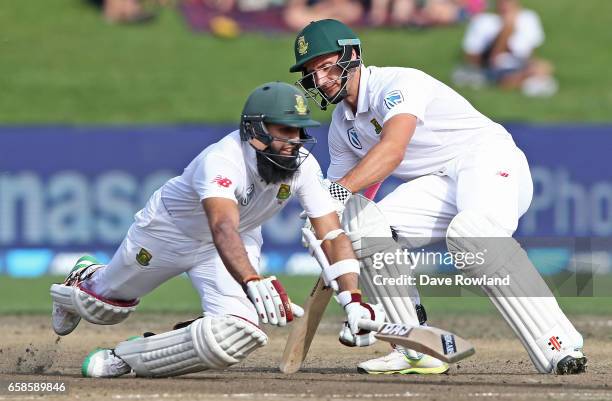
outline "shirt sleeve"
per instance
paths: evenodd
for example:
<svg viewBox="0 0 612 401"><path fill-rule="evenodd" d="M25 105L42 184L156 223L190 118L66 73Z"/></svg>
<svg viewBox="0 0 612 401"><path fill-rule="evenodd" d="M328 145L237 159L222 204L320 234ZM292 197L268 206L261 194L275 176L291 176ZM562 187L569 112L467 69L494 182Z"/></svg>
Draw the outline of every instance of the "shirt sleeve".
<svg viewBox="0 0 612 401"><path fill-rule="evenodd" d="M218 197L230 199L237 203L236 193L241 184L241 177L240 170L236 164L227 158L216 154L207 154L196 167L192 181L192 185L194 189L199 195L200 201L207 198Z"/></svg>
<svg viewBox="0 0 612 401"><path fill-rule="evenodd" d="M351 149L350 150L344 141L343 143L337 133L330 131L328 138L328 144L330 159L330 164L327 171L327 178L332 181L337 181L346 175L352 168L358 164L359 158Z"/></svg>
<svg viewBox="0 0 612 401"><path fill-rule="evenodd" d="M484 13L474 17L470 22L463 37L462 46L464 52L468 54L482 54L490 45L495 39L501 28L499 17L490 14Z"/></svg>
<svg viewBox="0 0 612 401"><path fill-rule="evenodd" d="M310 155L301 168L299 187L297 191L298 200L309 218L315 218L320 217L335 211L335 206L328 190L323 183L323 175L319 165L313 155Z"/></svg>
<svg viewBox="0 0 612 401"><path fill-rule="evenodd" d="M399 76L395 79L391 80L389 84L384 86L376 96L380 97L376 100L377 110L383 117L383 124L396 115L401 114L410 114L416 117L423 122L425 121L425 112L432 99L433 88L432 88L425 73L416 70L409 76Z"/></svg>
<svg viewBox="0 0 612 401"><path fill-rule="evenodd" d="M519 19L516 24L516 30L510 39L508 45L512 53L516 56L522 58L526 58L530 57L534 50L544 42L544 33L538 14L529 10L525 10L520 15Z"/></svg>

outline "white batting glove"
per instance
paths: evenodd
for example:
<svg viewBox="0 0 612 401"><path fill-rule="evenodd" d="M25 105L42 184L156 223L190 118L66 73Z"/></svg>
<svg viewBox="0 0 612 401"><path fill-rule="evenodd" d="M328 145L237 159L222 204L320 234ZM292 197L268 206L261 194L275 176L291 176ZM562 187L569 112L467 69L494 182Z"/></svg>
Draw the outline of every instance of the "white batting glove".
<svg viewBox="0 0 612 401"><path fill-rule="evenodd" d="M262 278L258 276L254 276L245 280L244 287L246 293L249 299L254 305L261 322L273 325L284 326L296 317L302 317L305 311L299 306L291 302L282 284L273 276L266 278Z"/></svg>
<svg viewBox="0 0 612 401"><path fill-rule="evenodd" d="M385 319L385 313L381 304L370 304L361 302L361 293L352 293L347 291L338 294L338 300L344 308L347 315L347 320L344 324L339 334L339 340L343 345L350 346L369 346L377 341L372 332L360 329L357 322L361 319L373 320L379 323L383 323Z"/></svg>

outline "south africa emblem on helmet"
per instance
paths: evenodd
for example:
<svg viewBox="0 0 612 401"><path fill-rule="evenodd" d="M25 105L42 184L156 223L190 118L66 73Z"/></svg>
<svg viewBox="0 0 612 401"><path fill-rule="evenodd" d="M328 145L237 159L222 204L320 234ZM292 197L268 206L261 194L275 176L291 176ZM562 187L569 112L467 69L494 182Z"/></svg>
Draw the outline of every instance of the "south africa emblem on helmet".
<svg viewBox="0 0 612 401"><path fill-rule="evenodd" d="M141 248L139 252L136 256L136 260L140 265L144 266L148 266L150 261L152 258L152 256L150 252L143 248Z"/></svg>
<svg viewBox="0 0 612 401"><path fill-rule="evenodd" d="M281 184L277 193L276 197L279 201L283 201L289 198L291 194L291 192L290 185L286 184Z"/></svg>
<svg viewBox="0 0 612 401"><path fill-rule="evenodd" d="M303 97L299 95L295 95L296 101L295 109L299 115L305 115L309 112L308 111L307 105L304 98Z"/></svg>
<svg viewBox="0 0 612 401"><path fill-rule="evenodd" d="M297 45L296 43L298 53L301 55L305 55L307 53L309 45L306 41L304 36L300 36L297 40Z"/></svg>

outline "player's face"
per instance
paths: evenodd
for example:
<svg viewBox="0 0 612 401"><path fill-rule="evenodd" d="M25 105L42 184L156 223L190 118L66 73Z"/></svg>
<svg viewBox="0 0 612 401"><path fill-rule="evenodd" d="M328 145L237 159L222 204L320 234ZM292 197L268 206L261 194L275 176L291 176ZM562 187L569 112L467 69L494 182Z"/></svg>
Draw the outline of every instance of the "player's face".
<svg viewBox="0 0 612 401"><path fill-rule="evenodd" d="M290 156L294 154L294 149L298 145L287 142L288 141L300 139L300 129L296 127L293 127L271 123L266 125L269 134L273 137L278 139L273 140L271 144L272 151L281 155Z"/></svg>
<svg viewBox="0 0 612 401"><path fill-rule="evenodd" d="M320 56L306 63L305 68L307 73L314 73L313 76L315 83L319 89L324 92L326 96L333 96L340 90L341 84L340 77L342 73L342 69L336 64L341 56L337 54L329 54Z"/></svg>

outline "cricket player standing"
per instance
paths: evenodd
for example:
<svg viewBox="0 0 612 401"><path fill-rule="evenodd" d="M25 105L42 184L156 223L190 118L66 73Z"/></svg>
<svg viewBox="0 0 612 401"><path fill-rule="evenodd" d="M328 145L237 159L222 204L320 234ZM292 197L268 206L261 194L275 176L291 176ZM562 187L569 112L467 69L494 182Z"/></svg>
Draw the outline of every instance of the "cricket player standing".
<svg viewBox="0 0 612 401"><path fill-rule="evenodd" d="M445 237L450 252L460 253L479 249L474 239L503 238L504 246L491 250L484 265L467 265L461 268L464 275L510 276L513 286L499 287L483 284L483 289L521 341L538 371L544 373L572 374L586 371L586 359L582 352L583 339L559 307L554 297L521 247L512 237L520 218L527 210L531 201L533 189L527 160L505 128L481 114L465 99L449 87L416 68L366 67L362 64L360 40L348 27L336 20L323 20L310 23L296 37L294 48L296 62L289 71L303 73L298 83L323 110L329 104L336 104L328 136L331 162L327 172L332 196L342 204L353 194L392 175L406 181L377 204L404 246L415 247L410 239L419 238L425 242ZM424 363L418 354L397 350L387 356L362 363L358 370L370 373L438 373L435 359ZM418 296L412 299L418 304Z"/></svg>
<svg viewBox="0 0 612 401"><path fill-rule="evenodd" d="M285 83L273 82L257 87L248 98L243 110L240 128L205 149L186 167L183 174L168 181L152 195L144 209L138 212L123 242L108 265L101 265L90 257L81 258L63 284L54 284L51 288L53 303L53 328L58 335L66 335L75 329L81 318L96 324L115 324L124 320L136 307L138 299L171 278L185 272L200 295L204 314L202 318L175 326L173 331L122 342L115 349L97 349L86 358L82 367L82 375L90 377L115 377L134 371L140 376L158 377L178 375L210 369L222 369L240 362L251 352L267 344L267 336L258 326L258 321L283 327L304 311L292 303L276 277L262 278L258 272L262 242L261 225L281 210L294 193L306 211L332 265L324 272L329 280L337 280L340 288L339 300L345 308L350 332L358 333L357 321L362 318L383 322L385 314L377 306L362 303L358 287L359 264L352 250L351 243L340 227L333 200L321 184L322 176L318 163L305 146L316 141L306 133L306 127L320 125L311 118L305 97L296 87Z"/></svg>

